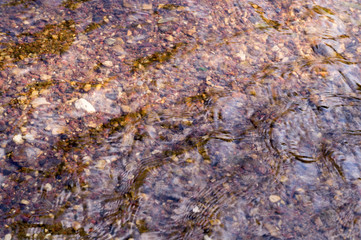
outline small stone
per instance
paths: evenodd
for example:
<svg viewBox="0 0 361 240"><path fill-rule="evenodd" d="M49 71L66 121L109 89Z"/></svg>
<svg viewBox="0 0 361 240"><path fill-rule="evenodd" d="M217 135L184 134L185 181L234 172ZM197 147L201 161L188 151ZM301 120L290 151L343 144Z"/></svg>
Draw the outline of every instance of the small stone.
<svg viewBox="0 0 361 240"><path fill-rule="evenodd" d="M186 32L188 33L186 34L193 35L195 32L196 34L196 30L197 31L195 27L194 27Z"/></svg>
<svg viewBox="0 0 361 240"><path fill-rule="evenodd" d="M84 35L86 34L79 33L78 35L78 39L82 41L87 41L88 40L88 36Z"/></svg>
<svg viewBox="0 0 361 240"><path fill-rule="evenodd" d="M79 109L80 110L84 110L89 113L93 113L96 112L96 111L92 104L91 104L86 100L83 98L81 98L76 101L75 102L75 108Z"/></svg>
<svg viewBox="0 0 361 240"><path fill-rule="evenodd" d="M269 200L273 203L280 201L282 199L277 195L270 195L269 198Z"/></svg>
<svg viewBox="0 0 361 240"><path fill-rule="evenodd" d="M123 0L122 2L122 6L126 8L130 8L134 6L129 2L131 1L128 0Z"/></svg>
<svg viewBox="0 0 361 240"><path fill-rule="evenodd" d="M102 64L106 67L112 67L113 65L113 63L111 61L107 60L108 61L104 61Z"/></svg>
<svg viewBox="0 0 361 240"><path fill-rule="evenodd" d="M97 168L101 170L103 170L105 167L107 162L104 160L99 160L96 165Z"/></svg>
<svg viewBox="0 0 361 240"><path fill-rule="evenodd" d="M200 211L199 207L197 206L196 206L191 210L195 213L199 213Z"/></svg>
<svg viewBox="0 0 361 240"><path fill-rule="evenodd" d="M54 125L53 126L49 126L51 130L52 135L57 135L65 133L65 128L64 126Z"/></svg>
<svg viewBox="0 0 361 240"><path fill-rule="evenodd" d="M278 228L275 226L271 224L267 223L264 224L264 225L267 230L268 230L271 235L272 236L278 238L280 236L280 232Z"/></svg>
<svg viewBox="0 0 361 240"><path fill-rule="evenodd" d="M105 41L106 44L109 45L113 45L116 41L116 39L112 38L107 38Z"/></svg>
<svg viewBox="0 0 361 240"><path fill-rule="evenodd" d="M124 54L125 53L124 48L120 45L116 44L118 45L114 45L112 48L113 52L114 50L116 54L119 55Z"/></svg>
<svg viewBox="0 0 361 240"><path fill-rule="evenodd" d="M211 218L210 223L212 226L220 225L221 223L222 222L218 219L212 219Z"/></svg>
<svg viewBox="0 0 361 240"><path fill-rule="evenodd" d="M74 210L78 210L82 209L82 205L74 205L73 208Z"/></svg>
<svg viewBox="0 0 361 240"><path fill-rule="evenodd" d="M95 128L98 126L96 122L90 121L91 122L87 122L86 124L88 127Z"/></svg>
<svg viewBox="0 0 361 240"><path fill-rule="evenodd" d="M47 99L43 97L39 97L35 99L31 102L32 107L35 108L42 105L47 105L51 104L46 100Z"/></svg>
<svg viewBox="0 0 361 240"><path fill-rule="evenodd" d="M5 235L4 240L11 240L12 239L12 235L10 233Z"/></svg>
<svg viewBox="0 0 361 240"><path fill-rule="evenodd" d="M131 108L130 107L126 105L122 105L121 108L123 112L127 113L131 112Z"/></svg>
<svg viewBox="0 0 361 240"><path fill-rule="evenodd" d="M20 75L22 71L22 69L18 68L14 68L11 72L15 75Z"/></svg>
<svg viewBox="0 0 361 240"><path fill-rule="evenodd" d="M51 78L51 76L46 74L42 74L41 76L40 74L40 79L44 81L50 80Z"/></svg>
<svg viewBox="0 0 361 240"><path fill-rule="evenodd" d="M322 227L323 225L323 223L321 219L319 218L321 217L317 217L315 220L315 224L319 227Z"/></svg>
<svg viewBox="0 0 361 240"><path fill-rule="evenodd" d="M44 187L45 190L47 191L51 191L52 189L52 185L50 183L46 183Z"/></svg>
<svg viewBox="0 0 361 240"><path fill-rule="evenodd" d="M274 45L271 50L274 52L278 52L282 50L276 45Z"/></svg>
<svg viewBox="0 0 361 240"><path fill-rule="evenodd" d="M174 17L170 17L168 18L162 18L158 20L159 25L160 24L170 22L176 19Z"/></svg>
<svg viewBox="0 0 361 240"><path fill-rule="evenodd" d="M284 182L288 181L288 180L287 176L281 176L280 181L284 183Z"/></svg>
<svg viewBox="0 0 361 240"><path fill-rule="evenodd" d="M155 232L144 232L146 233L142 233L139 238L136 239L143 240L152 240L161 239L159 235ZM115 238L114 240L116 240ZM119 238L118 240L120 240Z"/></svg>
<svg viewBox="0 0 361 240"><path fill-rule="evenodd" d="M28 147L24 149L26 150L25 151L27 159L34 159L42 153L42 151L38 148L34 148Z"/></svg>
<svg viewBox="0 0 361 240"><path fill-rule="evenodd" d="M22 199L20 203L26 205L28 205L30 202L27 200L23 199L23 201Z"/></svg>
<svg viewBox="0 0 361 240"><path fill-rule="evenodd" d="M244 52L241 50L235 55L241 59L241 61L245 61L246 60L246 56Z"/></svg>
<svg viewBox="0 0 361 240"><path fill-rule="evenodd" d="M4 157L5 155L5 149L1 148L0 149L0 159Z"/></svg>
<svg viewBox="0 0 361 240"><path fill-rule="evenodd" d="M39 95L39 91L35 90L34 89L31 93L30 97L34 98L38 96Z"/></svg>
<svg viewBox="0 0 361 240"><path fill-rule="evenodd" d="M204 235L204 240L211 240L213 239L208 236L209 235Z"/></svg>
<svg viewBox="0 0 361 240"><path fill-rule="evenodd" d="M81 224L79 222L75 221L72 223L72 228L76 231L80 229L81 228Z"/></svg>
<svg viewBox="0 0 361 240"><path fill-rule="evenodd" d="M17 144L21 144L25 142L24 141L21 134L18 134L13 137L13 141Z"/></svg>
<svg viewBox="0 0 361 240"><path fill-rule="evenodd" d="M83 88L84 91L88 92L91 88L91 84L85 84L85 86Z"/></svg>
<svg viewBox="0 0 361 240"><path fill-rule="evenodd" d="M166 37L167 40L171 42L175 41L174 40L174 37L171 35L170 35Z"/></svg>
<svg viewBox="0 0 361 240"><path fill-rule="evenodd" d="M145 10L152 10L152 4L148 4L144 3L146 4L142 4L142 9Z"/></svg>

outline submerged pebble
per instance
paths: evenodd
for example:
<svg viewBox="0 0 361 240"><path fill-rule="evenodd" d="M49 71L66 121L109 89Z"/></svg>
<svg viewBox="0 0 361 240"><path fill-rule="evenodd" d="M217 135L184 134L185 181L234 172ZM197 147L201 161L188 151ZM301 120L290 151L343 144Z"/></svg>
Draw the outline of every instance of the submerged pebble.
<svg viewBox="0 0 361 240"><path fill-rule="evenodd" d="M113 45L116 41L116 39L112 38L107 38L105 41L106 44L109 45Z"/></svg>
<svg viewBox="0 0 361 240"><path fill-rule="evenodd" d="M270 195L269 200L273 203L280 201L282 199L277 195Z"/></svg>
<svg viewBox="0 0 361 240"><path fill-rule="evenodd" d="M46 74L42 74L41 76L40 74L40 79L44 81L50 80L51 78L51 76Z"/></svg>
<svg viewBox="0 0 361 240"><path fill-rule="evenodd" d="M52 185L49 183L47 183L44 185L44 189L47 191L51 191L52 189Z"/></svg>
<svg viewBox="0 0 361 240"><path fill-rule="evenodd" d="M0 140L0 181L2 189L0 196L0 227L0 239L22 239L153 239L286 239L301 236L305 239L360 238L360 198L359 194L360 162L360 103L357 90L360 71L359 29L356 23L361 15L358 8L343 7L341 1L256 1L250 5L247 1L161 1L101 1L63 1L60 7L70 20L59 22L59 10L51 4L39 4L33 1L19 1L19 5L6 4L0 8L0 15L7 34L0 35L2 45L0 57Z"/></svg>
<svg viewBox="0 0 361 240"><path fill-rule="evenodd" d="M104 61L102 64L106 67L112 67L113 66L113 62L111 61Z"/></svg>
<svg viewBox="0 0 361 240"><path fill-rule="evenodd" d="M31 103L31 104L33 108L37 108L39 106L43 105L47 105L51 104L45 99L47 98L41 97L34 99Z"/></svg>
<svg viewBox="0 0 361 240"><path fill-rule="evenodd" d="M87 101L86 99L82 98L79 99L75 101L75 105L76 109L81 110L83 110L89 113L93 113L96 112L96 111L92 104Z"/></svg>
<svg viewBox="0 0 361 240"><path fill-rule="evenodd" d="M24 142L24 141L21 134L18 134L13 137L13 141L17 144L23 144Z"/></svg>

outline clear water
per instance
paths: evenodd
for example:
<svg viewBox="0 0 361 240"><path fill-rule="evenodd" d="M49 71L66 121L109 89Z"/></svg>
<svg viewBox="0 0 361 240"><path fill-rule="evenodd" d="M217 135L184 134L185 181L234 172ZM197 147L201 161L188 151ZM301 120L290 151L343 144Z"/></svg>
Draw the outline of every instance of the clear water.
<svg viewBox="0 0 361 240"><path fill-rule="evenodd" d="M13 0L0 2L0 227L0 237L8 239L261 239L360 239L361 119L360 41L361 7L360 1L256 1L216 0L140 1Z"/></svg>

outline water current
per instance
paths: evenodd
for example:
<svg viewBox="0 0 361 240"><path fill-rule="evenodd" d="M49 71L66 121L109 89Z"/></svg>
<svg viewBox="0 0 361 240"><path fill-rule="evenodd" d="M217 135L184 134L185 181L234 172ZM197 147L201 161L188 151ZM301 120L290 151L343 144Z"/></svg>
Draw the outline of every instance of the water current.
<svg viewBox="0 0 361 240"><path fill-rule="evenodd" d="M4 239L131 239L135 240L202 239L207 240L278 239L361 239L361 43L361 3L357 0L307 0L301 1L279 0L0 0L0 236Z"/></svg>

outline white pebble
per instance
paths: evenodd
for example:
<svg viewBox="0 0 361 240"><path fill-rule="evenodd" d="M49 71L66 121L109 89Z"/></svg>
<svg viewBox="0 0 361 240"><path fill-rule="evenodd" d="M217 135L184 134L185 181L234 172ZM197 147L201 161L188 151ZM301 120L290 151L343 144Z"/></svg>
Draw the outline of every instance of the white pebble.
<svg viewBox="0 0 361 240"><path fill-rule="evenodd" d="M112 67L113 65L114 64L110 61L104 61L102 64L106 67Z"/></svg>
<svg viewBox="0 0 361 240"><path fill-rule="evenodd" d="M72 224L72 228L77 231L78 230L81 228L81 223L80 223L76 221L75 220Z"/></svg>
<svg viewBox="0 0 361 240"><path fill-rule="evenodd" d="M5 235L4 240L11 240L12 239L12 235L10 233Z"/></svg>
<svg viewBox="0 0 361 240"><path fill-rule="evenodd" d="M46 183L44 187L45 190L47 191L51 191L52 189L52 185L48 183Z"/></svg>
<svg viewBox="0 0 361 240"><path fill-rule="evenodd" d="M35 140L35 136L33 134L29 133L28 133L26 134L22 137L22 138L28 141L34 141Z"/></svg>
<svg viewBox="0 0 361 240"><path fill-rule="evenodd" d="M197 206L196 206L191 210L195 213L199 213L200 211L199 207Z"/></svg>
<svg viewBox="0 0 361 240"><path fill-rule="evenodd" d="M204 240L211 240L213 239L208 236L209 235L204 235Z"/></svg>
<svg viewBox="0 0 361 240"><path fill-rule="evenodd" d="M96 112L96 111L92 104L91 104L86 100L83 98L79 99L75 102L75 107L80 110L84 110L89 113L93 113Z"/></svg>
<svg viewBox="0 0 361 240"><path fill-rule="evenodd" d="M18 134L13 137L13 141L17 144L21 144L25 142L24 141L21 134Z"/></svg>
<svg viewBox="0 0 361 240"><path fill-rule="evenodd" d="M0 160L4 155L5 157L5 149L1 148L0 149ZM0 174L0 178L1 180L1 176Z"/></svg>

